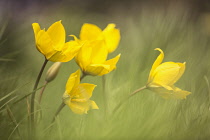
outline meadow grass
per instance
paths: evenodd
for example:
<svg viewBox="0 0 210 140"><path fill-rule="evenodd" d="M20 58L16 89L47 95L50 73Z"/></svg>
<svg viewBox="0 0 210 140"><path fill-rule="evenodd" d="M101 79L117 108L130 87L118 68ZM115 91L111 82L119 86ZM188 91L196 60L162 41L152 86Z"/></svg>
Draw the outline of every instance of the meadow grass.
<svg viewBox="0 0 210 140"><path fill-rule="evenodd" d="M63 63L57 78L47 86L40 105L36 101L37 111L37 134L39 140L44 139L67 140L71 139L78 140L111 140L120 139L133 140L137 139L150 140L187 140L208 139L210 136L210 87L209 83L210 77L210 66L209 61L210 53L209 44L210 36L201 25L202 21L189 21L187 13L169 13L165 15L162 12L152 13L145 11L134 17L124 15L123 19L117 17L117 14L111 17L112 21L106 17L90 13L81 19L79 17L85 13L78 13L69 20L62 12L53 17L63 19L68 34L78 34L81 26L85 22L90 22L96 24L101 27L105 27L110 22L115 22L120 29L122 38L119 47L114 53L109 56L111 58L121 52L121 57L116 70L102 77L97 77L87 76L82 82L96 84L97 86L93 93L92 99L98 104L100 110L90 110L87 115L78 115L73 113L68 106L64 108L51 126L51 121L56 110L62 101L62 96L65 90L65 85L70 74L74 72L79 68L73 60L67 63ZM14 38L14 43L2 43L0 49L7 44L12 46L14 52L19 52L0 59L1 67L0 66L1 77L0 82L1 86L0 91L0 106L2 106L0 116L0 137L3 139L27 139L28 119L26 98L15 104L13 103L25 95L30 93L35 80L44 58L35 48L31 26L33 19L29 19L15 33L11 33L10 37ZM124 98L135 90L145 85L152 65L159 53L153 49L160 48L165 52L165 57L164 62L168 61L179 62L186 62L186 71L182 77L176 84L177 87L192 92L185 100L165 100L152 91L146 90L142 91L123 103L119 110L113 112L115 108L121 101ZM16 122L15 125L10 118L6 106L10 109ZM45 20L46 24L42 24L43 17L39 19L42 27L46 27L52 23ZM44 76L39 85L39 87L44 84ZM19 32L24 32L24 36L19 36ZM46 71L52 63L51 61L47 66ZM54 22L53 18L49 16L49 20ZM16 61L1 61L7 59ZM71 29L71 33L67 30Z"/></svg>

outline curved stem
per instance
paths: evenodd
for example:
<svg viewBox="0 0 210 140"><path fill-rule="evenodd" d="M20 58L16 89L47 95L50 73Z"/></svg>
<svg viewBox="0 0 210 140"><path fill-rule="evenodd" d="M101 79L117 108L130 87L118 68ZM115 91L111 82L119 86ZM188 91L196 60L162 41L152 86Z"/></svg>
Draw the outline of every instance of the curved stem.
<svg viewBox="0 0 210 140"><path fill-rule="evenodd" d="M130 97L134 96L135 94L147 88L148 87L144 86L140 88L131 93L130 95L125 98L117 105L113 111L114 112L115 112L121 107L124 102L130 99Z"/></svg>
<svg viewBox="0 0 210 140"><path fill-rule="evenodd" d="M56 120L55 119L61 111L65 106L66 105L62 102L56 112L51 123L52 123Z"/></svg>
<svg viewBox="0 0 210 140"><path fill-rule="evenodd" d="M105 112L105 116L107 119L108 107L108 102L106 101L108 101L107 97L108 99L107 95L106 90L105 86L106 88L106 78L104 74L102 77L102 86L103 90L104 102L104 106L105 110L104 108Z"/></svg>
<svg viewBox="0 0 210 140"><path fill-rule="evenodd" d="M31 98L31 108L30 112L31 116L31 124L32 138L35 132L33 131L35 131L34 124L34 118L35 120L34 115L35 117L34 112L34 110L35 106L34 108L35 98L36 90L38 86L40 80L45 67L48 61L46 58L45 60L37 77L33 90Z"/></svg>
<svg viewBox="0 0 210 140"><path fill-rule="evenodd" d="M81 82L87 75L88 74L82 73L82 77L81 75L80 80Z"/></svg>
<svg viewBox="0 0 210 140"><path fill-rule="evenodd" d="M39 105L41 102L42 96L45 89L48 83L49 82L45 81L44 85L41 90L40 92L39 101Z"/></svg>
<svg viewBox="0 0 210 140"><path fill-rule="evenodd" d="M142 90L146 89L148 87L144 86L136 90L132 93L129 95L129 99L131 97Z"/></svg>

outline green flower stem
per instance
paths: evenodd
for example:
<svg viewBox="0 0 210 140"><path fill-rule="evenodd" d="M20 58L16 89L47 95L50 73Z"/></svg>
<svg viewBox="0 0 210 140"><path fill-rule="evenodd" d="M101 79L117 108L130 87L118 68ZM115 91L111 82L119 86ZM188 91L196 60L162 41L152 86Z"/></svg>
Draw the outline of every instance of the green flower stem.
<svg viewBox="0 0 210 140"><path fill-rule="evenodd" d="M136 90L132 93L129 95L129 98L133 96L137 93L147 88L148 87L144 86Z"/></svg>
<svg viewBox="0 0 210 140"><path fill-rule="evenodd" d="M51 122L52 124L55 120L55 119L59 114L66 104L63 102L62 102L58 108L54 116L52 121ZM87 77L87 75L83 73L84 74L80 77L80 81L82 81L83 80L86 75Z"/></svg>
<svg viewBox="0 0 210 140"><path fill-rule="evenodd" d="M40 92L39 101L39 105L41 102L42 96L45 89L48 83L49 82L45 81L44 85L41 90Z"/></svg>
<svg viewBox="0 0 210 140"><path fill-rule="evenodd" d="M38 86L40 80L45 67L48 61L46 58L43 64L36 80L33 90L31 98L31 110L30 108L31 120L30 118L31 122L31 127L32 137L36 136L35 135L35 127L34 123L35 117L34 111L35 107L34 102L35 104L35 98L36 90Z"/></svg>
<svg viewBox="0 0 210 140"><path fill-rule="evenodd" d="M88 75L83 72L81 78L80 76L80 81L81 81Z"/></svg>
<svg viewBox="0 0 210 140"><path fill-rule="evenodd" d="M144 86L140 88L131 93L131 94L122 100L115 108L113 112L116 112L122 105L124 103L137 93L147 88L148 87Z"/></svg>
<svg viewBox="0 0 210 140"><path fill-rule="evenodd" d="M55 114L51 123L52 123L56 120L55 119L61 111L65 106L65 103L63 101L58 108Z"/></svg>
<svg viewBox="0 0 210 140"><path fill-rule="evenodd" d="M104 74L102 77L102 84L103 90L104 102L104 106L105 110L104 108L105 112L105 116L107 119L108 105L107 99L108 101L107 97L108 99L106 92L106 78Z"/></svg>

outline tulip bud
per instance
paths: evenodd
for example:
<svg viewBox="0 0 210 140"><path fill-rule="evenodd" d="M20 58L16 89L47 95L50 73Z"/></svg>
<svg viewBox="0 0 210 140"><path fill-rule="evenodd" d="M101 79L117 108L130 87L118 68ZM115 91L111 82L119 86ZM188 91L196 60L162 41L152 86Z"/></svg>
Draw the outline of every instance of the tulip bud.
<svg viewBox="0 0 210 140"><path fill-rule="evenodd" d="M56 78L54 77L56 77L61 66L61 62L55 62L48 70L46 74L46 78L45 79L46 82L50 82Z"/></svg>

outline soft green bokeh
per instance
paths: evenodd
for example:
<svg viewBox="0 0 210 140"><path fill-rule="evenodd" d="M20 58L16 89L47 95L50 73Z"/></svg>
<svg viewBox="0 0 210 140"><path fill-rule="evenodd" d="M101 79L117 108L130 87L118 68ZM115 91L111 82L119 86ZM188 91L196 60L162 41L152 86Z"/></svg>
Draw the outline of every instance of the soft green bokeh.
<svg viewBox="0 0 210 140"><path fill-rule="evenodd" d="M78 140L113 140L120 139L133 140L137 139L150 140L189 140L206 139L210 137L210 112L209 108L210 104L210 67L209 62L210 58L210 35L206 32L205 27L201 26L202 21L195 22L188 20L188 13L181 11L180 13L171 11L164 15L162 11L151 13L147 10L142 10L142 12L133 16L127 15L121 11L115 11L110 17L94 13L87 13L84 11L74 11L66 13L65 10L57 10L56 14L51 10L43 12L43 15L32 16L26 20L19 28L14 30L8 39L14 41L9 43L1 44L0 48L7 44L13 46L14 52L6 58L16 59L14 61L2 62L0 67L1 77L0 82L1 86L0 91L1 98L17 88L17 91L9 97L0 102L1 106L10 99L17 96L17 98L8 103L19 125L20 133L23 139L27 139L27 109L26 98L19 103L12 105L14 101L31 92L35 79L45 58L35 48L33 31L31 27L31 23L36 22L40 23L41 27L47 27L56 21L62 19L67 34L74 34L79 35L80 28L82 24L87 22L95 24L102 28L106 27L107 24L113 22L120 28L122 38L119 47L114 53L110 54L110 58L120 53L122 54L116 70L105 76L105 86L103 90L102 77L96 76L94 77L88 76L82 81L98 85L93 93L92 99L98 104L100 110L90 110L87 115L81 115L73 114L67 106L63 109L57 118L54 125L48 129L45 129L49 126L55 112L62 100L62 96L65 90L65 85L69 76L79 68L74 61L63 63L57 78L47 86L40 107L37 102L37 109L41 109L42 117L38 111L38 118L37 134L39 140L67 140L71 139ZM160 48L165 52L165 61L182 62L186 62L186 70L183 77L175 84L182 89L193 92L188 96L186 100L166 100L154 93L148 90L140 92L128 100L117 112L113 112L114 109L122 99L135 90L145 85L152 65L159 53L153 49ZM0 137L7 139L10 135L15 127L9 118L6 111L1 111L0 116L0 128L1 133ZM11 135L10 139L20 139L16 131ZM44 76L39 85L44 85ZM46 71L52 63L51 61L47 66Z"/></svg>

